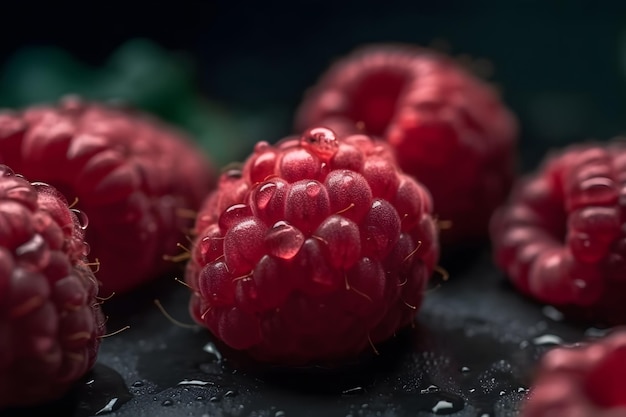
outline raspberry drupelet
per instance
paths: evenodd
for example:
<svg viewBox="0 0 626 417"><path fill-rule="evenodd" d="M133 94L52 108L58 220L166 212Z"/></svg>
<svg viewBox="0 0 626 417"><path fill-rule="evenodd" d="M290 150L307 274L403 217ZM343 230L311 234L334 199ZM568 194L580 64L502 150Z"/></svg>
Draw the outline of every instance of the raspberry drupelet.
<svg viewBox="0 0 626 417"><path fill-rule="evenodd" d="M360 132L380 137L390 144L403 171L415 177L430 190L434 203L434 212L440 221L451 222L451 228L442 231L440 236L444 251L446 247L472 247L484 243L488 236L488 221L493 210L504 201L516 174L516 148L519 122L488 83L475 76L449 57L418 46L398 44L374 44L361 47L333 63L312 87L306 93L295 116L295 127L297 131L316 125L323 125L334 129L340 134Z"/></svg>
<svg viewBox="0 0 626 417"><path fill-rule="evenodd" d="M32 180L49 183L63 193L70 202L76 200L76 207L89 214L90 224L86 235L92 249L91 256L102 264L96 277L102 282L102 295L129 291L177 266L174 262L163 260L164 256L178 252L177 245L193 225L192 216L183 214L197 211L202 200L212 187L214 174L208 157L186 136L160 121L138 110L85 101L75 97L68 97L55 104L34 106L18 111L6 111L0 114L0 163L5 163Z"/></svg>
<svg viewBox="0 0 626 417"><path fill-rule="evenodd" d="M626 232L624 225L626 210L626 142L620 139L603 143L581 143L550 153L535 171L522 178L513 191L508 202L495 212L491 224L491 231L495 261L506 273L515 286L522 292L542 302L554 305L574 319L612 325L626 323Z"/></svg>
<svg viewBox="0 0 626 417"><path fill-rule="evenodd" d="M573 346L559 347L547 352L540 362L527 399L522 404L520 417L626 417L626 381L623 377L626 373L626 328L617 329L597 340L588 340Z"/></svg>
<svg viewBox="0 0 626 417"><path fill-rule="evenodd" d="M387 145L364 135L354 135L338 140L331 129L312 128L299 137L286 138L273 146L265 142L258 143L242 168L227 171L221 176L217 189L209 195L198 215L192 257L187 266L186 281L192 289L190 311L194 319L227 345L262 362L289 366L339 362L357 355L388 338L412 322L421 304L425 289L439 258L438 231L432 216L432 200L426 188L399 170Z"/></svg>
<svg viewBox="0 0 626 417"><path fill-rule="evenodd" d="M8 406L34 405L59 398L92 367L96 360L105 326L98 298L98 285L86 257L88 246L84 240L85 214L69 209L65 199L55 188L43 183L29 182L4 165L0 165L0 410Z"/></svg>

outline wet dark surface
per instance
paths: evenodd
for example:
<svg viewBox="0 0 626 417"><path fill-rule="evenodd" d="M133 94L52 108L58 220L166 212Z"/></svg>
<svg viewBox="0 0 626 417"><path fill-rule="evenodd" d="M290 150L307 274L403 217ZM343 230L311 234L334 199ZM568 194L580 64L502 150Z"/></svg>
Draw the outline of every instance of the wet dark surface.
<svg viewBox="0 0 626 417"><path fill-rule="evenodd" d="M33 409L5 411L2 415L8 417L31 415L59 415L77 417L104 415L124 417L153 416L249 416L253 417L320 416L356 417L379 416L516 416L532 379L534 367L542 353L559 343L572 343L584 338L589 329L562 321L554 311L525 299L515 293L491 263L489 255L486 251L474 258L449 267L451 278L430 289L414 328L402 332L393 340L380 348L380 355L372 354L360 362L335 371L320 368L296 371L254 369L214 345L209 334L203 330L173 323L157 307L153 300L158 300L174 319L191 324L187 309L188 290L172 277L165 278L131 294L115 297L105 303L109 320L109 331L132 327L103 340L97 367L77 385L75 390L58 402Z"/></svg>

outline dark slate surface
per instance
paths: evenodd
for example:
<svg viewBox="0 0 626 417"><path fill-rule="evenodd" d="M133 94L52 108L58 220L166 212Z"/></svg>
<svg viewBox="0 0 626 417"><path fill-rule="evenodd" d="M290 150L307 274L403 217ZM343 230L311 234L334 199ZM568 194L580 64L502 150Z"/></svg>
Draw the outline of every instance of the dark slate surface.
<svg viewBox="0 0 626 417"><path fill-rule="evenodd" d="M492 264L488 250L449 265L450 280L434 282L417 317L415 328L406 330L380 349L380 354L335 371L319 368L295 371L254 369L214 344L208 332L172 323L155 304L158 299L168 314L181 322L191 323L187 310L188 290L168 276L131 294L114 297L106 303L110 331L130 326L128 330L104 339L96 367L62 401L34 409L16 410L2 414L11 417L26 415L62 415L74 417L101 415L120 417L212 416L253 417L307 416L352 417L381 416L387 417L448 415L459 416L516 416L520 404L527 392L538 357L557 343L574 343L599 330L566 323L552 310L522 297L515 292Z"/></svg>

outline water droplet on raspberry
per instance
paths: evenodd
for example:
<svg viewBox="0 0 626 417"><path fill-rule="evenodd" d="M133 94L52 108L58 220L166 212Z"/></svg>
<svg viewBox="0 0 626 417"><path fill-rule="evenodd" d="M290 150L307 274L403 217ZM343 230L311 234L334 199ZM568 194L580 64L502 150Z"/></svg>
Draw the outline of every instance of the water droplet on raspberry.
<svg viewBox="0 0 626 417"><path fill-rule="evenodd" d="M221 231L225 232L229 229L235 224L239 222L244 218L252 216L252 212L249 206L240 202L239 204L232 205L225 210L219 217L219 226Z"/></svg>
<svg viewBox="0 0 626 417"><path fill-rule="evenodd" d="M268 225L272 225L276 222L284 218L285 212L285 207L290 186L286 181L278 178L273 178L253 189L250 199L254 214L261 219Z"/></svg>
<svg viewBox="0 0 626 417"><path fill-rule="evenodd" d="M88 228L89 223L89 219L86 213L80 210L76 209L70 209L70 211L74 213L78 221L78 222L80 229L85 230Z"/></svg>
<svg viewBox="0 0 626 417"><path fill-rule="evenodd" d="M329 161L334 156L338 149L338 141L335 133L330 129L323 127L318 127L307 130L301 137L300 142L302 147L309 150L319 157L323 161Z"/></svg>
<svg viewBox="0 0 626 417"><path fill-rule="evenodd" d="M279 221L268 231L265 237L265 241L267 248L269 254L282 259L291 259L298 253L305 239L305 237L303 233L292 225L283 221Z"/></svg>
<svg viewBox="0 0 626 417"><path fill-rule="evenodd" d="M310 234L320 223L324 219L330 214L330 206L329 197L325 187L317 181L303 180L292 184L291 188L288 195L285 211L285 219L306 234Z"/></svg>

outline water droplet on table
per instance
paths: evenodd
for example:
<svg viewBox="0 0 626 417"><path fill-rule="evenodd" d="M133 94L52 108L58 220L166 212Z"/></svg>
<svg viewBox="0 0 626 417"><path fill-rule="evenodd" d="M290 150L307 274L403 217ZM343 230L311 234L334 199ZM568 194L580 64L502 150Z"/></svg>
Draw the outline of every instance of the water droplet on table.
<svg viewBox="0 0 626 417"><path fill-rule="evenodd" d="M76 386L77 398L81 399L77 405L73 417L83 417L97 415L102 415L116 411L125 403L134 397L129 391L124 380L118 372L100 363L97 363L86 378L85 382Z"/></svg>
<svg viewBox="0 0 626 417"><path fill-rule="evenodd" d="M542 311L543 315L554 321L561 322L564 318L564 314L553 306L547 305L542 308Z"/></svg>
<svg viewBox="0 0 626 417"><path fill-rule="evenodd" d="M183 380L177 383L177 385L197 386L215 385L214 384L214 383L210 381L194 380Z"/></svg>
<svg viewBox="0 0 626 417"><path fill-rule="evenodd" d="M228 390L223 396L226 398L233 397L237 395L238 393L236 391L232 390Z"/></svg>
<svg viewBox="0 0 626 417"><path fill-rule="evenodd" d="M420 393L423 394L435 392L439 391L439 387L431 384L427 388L420 390Z"/></svg>
<svg viewBox="0 0 626 417"><path fill-rule="evenodd" d="M545 334L534 338L533 340L533 344L541 346L546 345L559 345L563 344L563 339L556 335L549 334Z"/></svg>
<svg viewBox="0 0 626 417"><path fill-rule="evenodd" d="M118 400L118 398L113 398L102 408L95 413L95 415L97 415L109 413L113 411L114 407Z"/></svg>
<svg viewBox="0 0 626 417"><path fill-rule="evenodd" d="M364 388L360 386L355 387L351 388L342 391L342 394L345 395L354 395L361 394L365 392Z"/></svg>
<svg viewBox="0 0 626 417"><path fill-rule="evenodd" d="M440 411L449 410L453 408L455 408L454 407L453 403L445 400L440 400L433 406L432 411L433 413L437 414L441 414Z"/></svg>
<svg viewBox="0 0 626 417"><path fill-rule="evenodd" d="M218 362L221 362L223 357L222 356L222 355L217 348L214 343L210 342L203 346L203 350L206 352L215 356Z"/></svg>

